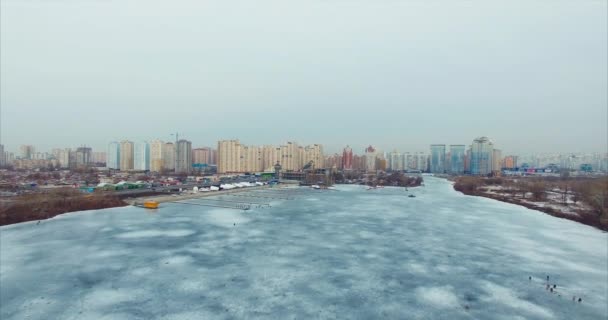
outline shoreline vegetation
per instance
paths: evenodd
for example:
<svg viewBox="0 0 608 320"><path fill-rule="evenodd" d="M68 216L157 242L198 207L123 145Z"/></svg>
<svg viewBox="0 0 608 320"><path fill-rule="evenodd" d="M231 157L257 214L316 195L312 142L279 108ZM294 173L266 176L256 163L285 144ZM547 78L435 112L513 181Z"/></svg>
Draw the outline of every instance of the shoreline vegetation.
<svg viewBox="0 0 608 320"><path fill-rule="evenodd" d="M559 218L567 219L597 228L604 231L608 231L608 177L594 178L546 177L520 177L514 178L461 176L461 177L450 178L454 183L452 188L466 195L484 197L504 202L520 205Z"/></svg>
<svg viewBox="0 0 608 320"><path fill-rule="evenodd" d="M424 179L420 176L409 176L400 172L396 172L373 174L368 174L353 172L346 172L344 173L340 172L333 175L336 184L357 184L371 186L383 186L406 187L417 187L422 185Z"/></svg>
<svg viewBox="0 0 608 320"><path fill-rule="evenodd" d="M247 189L232 189L215 192L191 194L187 193L179 195L160 192L152 192L140 194L135 197L128 195L118 195L108 192L92 193L84 194L72 188L66 188L56 189L42 193L38 193L23 195L7 202L0 202L0 226L14 224L24 222L45 220L62 214L79 211L103 209L133 205L147 200L160 201L165 202L192 199L210 196L228 194L258 189L266 188L266 186L260 186Z"/></svg>
<svg viewBox="0 0 608 320"><path fill-rule="evenodd" d="M47 192L23 195L9 201L0 203L0 226L13 224L30 221L45 220L66 213L80 211L102 209L127 206L129 204L116 195L104 193L96 194L84 194L76 190L67 188L62 188Z"/></svg>

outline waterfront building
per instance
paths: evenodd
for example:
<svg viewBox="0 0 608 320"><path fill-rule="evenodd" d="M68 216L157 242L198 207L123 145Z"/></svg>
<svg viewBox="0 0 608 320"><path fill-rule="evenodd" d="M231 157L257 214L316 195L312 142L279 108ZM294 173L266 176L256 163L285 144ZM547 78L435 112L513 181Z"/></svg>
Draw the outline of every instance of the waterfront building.
<svg viewBox="0 0 608 320"><path fill-rule="evenodd" d="M430 173L442 174L446 172L446 148L445 144L434 144L430 146L431 151L430 168Z"/></svg>
<svg viewBox="0 0 608 320"><path fill-rule="evenodd" d="M463 174L465 169L465 145L450 145L450 174Z"/></svg>
<svg viewBox="0 0 608 320"><path fill-rule="evenodd" d="M276 163L279 162L283 171L287 172L292 171L298 171L312 161L315 168L322 168L324 165L323 146L319 144L315 144L306 146L300 146L294 142L288 142L284 145L278 147L267 145L261 147L257 146L249 146L243 145L237 140L223 140L218 142L218 173L231 173L273 171Z"/></svg>
<svg viewBox="0 0 608 320"><path fill-rule="evenodd" d="M326 168L333 169L342 169L343 163L344 165L343 155L336 153L337 154L330 155L325 157L324 163L324 167ZM351 165L351 169L348 170L352 170L352 166ZM352 165L352 161L351 164Z"/></svg>
<svg viewBox="0 0 608 320"><path fill-rule="evenodd" d="M347 145L346 148L343 149L341 166L336 166L340 169L347 170L353 170L353 152L351 147Z"/></svg>
<svg viewBox="0 0 608 320"><path fill-rule="evenodd" d="M151 157L150 148L150 144L147 142L139 142L135 144L134 157L134 170L146 171L150 170Z"/></svg>
<svg viewBox="0 0 608 320"><path fill-rule="evenodd" d="M466 173L470 173L471 171L470 160L471 156L471 152L470 148L466 150L464 162L464 172Z"/></svg>
<svg viewBox="0 0 608 320"><path fill-rule="evenodd" d="M263 147L240 145L240 154L239 167L238 172L260 172L264 170L262 167L262 159Z"/></svg>
<svg viewBox="0 0 608 320"><path fill-rule="evenodd" d="M165 143L162 149L162 171L166 170L170 171L174 171L176 167L176 151L175 144L171 142L166 142L168 143Z"/></svg>
<svg viewBox="0 0 608 320"><path fill-rule="evenodd" d="M312 144L314 145L309 145L303 148L304 153L302 157L301 168L307 164L312 161L314 168L318 169L324 167L324 162L323 149L322 145L318 144Z"/></svg>
<svg viewBox="0 0 608 320"><path fill-rule="evenodd" d="M353 157L353 170L362 171L366 170L365 155L361 156L354 154Z"/></svg>
<svg viewBox="0 0 608 320"><path fill-rule="evenodd" d="M281 148L279 147L268 145L262 146L262 170L266 172L273 172L275 164L281 160L280 154Z"/></svg>
<svg viewBox="0 0 608 320"><path fill-rule="evenodd" d="M108 146L107 153L107 161L106 166L110 169L120 169L120 143L116 142L110 142ZM67 158L65 163L67 167L68 160ZM69 150L68 152L68 158L69 156ZM63 162L62 165L63 167Z"/></svg>
<svg viewBox="0 0 608 320"><path fill-rule="evenodd" d="M299 145L295 142L288 142L284 145L281 145L281 162L280 162L283 171L293 171L297 170L301 168L300 163L301 162L299 156L301 155L298 153Z"/></svg>
<svg viewBox="0 0 608 320"><path fill-rule="evenodd" d="M400 171L405 169L404 164L403 155L396 150L393 150L395 151L389 153L387 157L387 167L392 170L395 171Z"/></svg>
<svg viewBox="0 0 608 320"><path fill-rule="evenodd" d="M375 170L384 171L386 171L387 167L387 160L383 157L376 157L376 159Z"/></svg>
<svg viewBox="0 0 608 320"><path fill-rule="evenodd" d="M208 152L203 148L195 148L193 149L192 150L192 161L193 165L207 165L209 161L208 160Z"/></svg>
<svg viewBox="0 0 608 320"><path fill-rule="evenodd" d="M239 172L240 168L239 164L241 155L240 154L241 148L239 140L223 140L218 142L218 157L217 170L219 174L234 172Z"/></svg>
<svg viewBox="0 0 608 320"><path fill-rule="evenodd" d="M500 172L502 168L502 155L501 150L497 149L493 149L492 158L492 172L496 173L500 173Z"/></svg>
<svg viewBox="0 0 608 320"><path fill-rule="evenodd" d="M364 154L365 160L365 165L364 169L369 172L375 171L376 169L376 163L377 153L376 149L372 146L370 144L365 150L365 156Z"/></svg>
<svg viewBox="0 0 608 320"><path fill-rule="evenodd" d="M471 157L470 162L471 170L471 174L476 175L487 175L491 173L494 165L493 161L494 149L493 144L488 137L479 137L474 140L471 146Z"/></svg>
<svg viewBox="0 0 608 320"><path fill-rule="evenodd" d="M216 149L214 149L210 148L210 164L215 165L217 165L218 153Z"/></svg>
<svg viewBox="0 0 608 320"><path fill-rule="evenodd" d="M164 163L163 162L163 150L165 143L160 140L154 140L150 142L150 171L155 172L162 172Z"/></svg>
<svg viewBox="0 0 608 320"><path fill-rule="evenodd" d="M175 173L190 173L192 170L192 143L187 140L182 139L177 142L176 162Z"/></svg>
<svg viewBox="0 0 608 320"><path fill-rule="evenodd" d="M125 171L134 170L134 143L128 140L124 140L120 142L120 170Z"/></svg>
<svg viewBox="0 0 608 320"><path fill-rule="evenodd" d="M204 164L209 165L214 164L213 161L213 149L206 147L202 148L198 148L192 149L192 158L193 164L197 164L199 165Z"/></svg>

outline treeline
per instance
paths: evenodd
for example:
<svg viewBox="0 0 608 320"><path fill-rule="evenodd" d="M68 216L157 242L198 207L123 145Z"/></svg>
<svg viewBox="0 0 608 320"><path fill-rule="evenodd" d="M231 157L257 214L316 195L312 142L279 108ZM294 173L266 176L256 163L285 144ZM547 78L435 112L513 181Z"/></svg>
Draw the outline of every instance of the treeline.
<svg viewBox="0 0 608 320"><path fill-rule="evenodd" d="M604 229L608 229L608 177L596 178L545 177L491 178L465 176L455 178L454 189L469 195L477 195L489 197L504 201L525 205L521 200L530 200L538 202L547 200L548 194L555 194L554 201L564 206L581 202L589 208L588 210L575 210L580 217L574 217L553 209L537 206L533 208L553 215L577 221ZM494 195L486 193L491 186L501 186L500 190L494 190Z"/></svg>
<svg viewBox="0 0 608 320"><path fill-rule="evenodd" d="M0 225L6 225L28 221L32 221L46 219L68 212L118 207L128 205L123 201L115 196L103 194L83 194L73 189L56 189L48 192L31 194L25 195L18 197L13 201L0 205Z"/></svg>
<svg viewBox="0 0 608 320"><path fill-rule="evenodd" d="M377 174L370 174L363 172L348 171L346 172L340 172L334 173L333 178L336 183L347 183L347 181L355 181L358 183L374 186L389 186L412 187L420 186L424 179L420 176L408 176L401 172L395 172L389 173L381 172Z"/></svg>
<svg viewBox="0 0 608 320"><path fill-rule="evenodd" d="M394 186L405 187L413 187L420 186L424 179L420 176L408 176L403 173L399 172L394 172L389 174L381 173L377 175L375 179L368 183L368 185Z"/></svg>

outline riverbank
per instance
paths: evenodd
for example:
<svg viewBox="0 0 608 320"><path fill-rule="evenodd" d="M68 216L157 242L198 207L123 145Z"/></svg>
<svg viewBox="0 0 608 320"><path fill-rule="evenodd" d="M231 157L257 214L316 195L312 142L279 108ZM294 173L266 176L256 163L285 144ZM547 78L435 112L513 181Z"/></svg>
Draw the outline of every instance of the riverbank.
<svg viewBox="0 0 608 320"><path fill-rule="evenodd" d="M111 193L91 194L83 194L72 189L61 189L46 193L32 194L25 196L18 197L10 201L0 203L0 226L13 224L30 221L36 221L48 219L63 214L70 212L103 209L128 206L147 201L155 201L161 203L193 199L213 196L224 195L261 189L270 188L269 185L207 192L175 194L165 194L157 195L146 194L141 196L130 198Z"/></svg>
<svg viewBox="0 0 608 320"><path fill-rule="evenodd" d="M554 217L571 220L603 230L608 231L607 194L608 183L602 179L586 181L564 180L557 181L535 178L521 178L517 179L509 178L461 177L452 178L454 189L467 195L483 197L518 205L550 215Z"/></svg>
<svg viewBox="0 0 608 320"><path fill-rule="evenodd" d="M0 205L0 226L13 224L30 221L45 220L66 213L80 211L102 209L127 206L129 204L114 195L102 194L98 195L90 194L85 195L77 191L69 190L58 190L53 192L27 195L15 199Z"/></svg>

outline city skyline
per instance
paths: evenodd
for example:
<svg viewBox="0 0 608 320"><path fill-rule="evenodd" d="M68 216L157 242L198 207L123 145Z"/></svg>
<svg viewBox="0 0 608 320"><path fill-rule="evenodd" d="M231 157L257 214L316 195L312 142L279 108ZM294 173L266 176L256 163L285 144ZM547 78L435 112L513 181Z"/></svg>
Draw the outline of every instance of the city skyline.
<svg viewBox="0 0 608 320"><path fill-rule="evenodd" d="M370 144L369 142L360 144L346 143L336 148L338 149L328 149L324 143L319 143L323 146L325 154L341 154L347 147L351 149L353 154L364 155L368 147L372 146L383 153L388 154L394 151L406 153L431 153L429 147L435 145L446 145L446 153L450 146L461 146L470 147L472 138L468 141L453 143L435 143L427 144L419 149L405 149L389 146L385 148L379 146L384 144L375 142ZM110 140L106 141L104 145L97 147L85 143L72 146L58 143L49 148L41 148L38 144L32 143L21 143L11 148L4 144L0 143L3 147L3 151L14 153L17 157L23 152L23 147L31 147L36 151L31 154L38 153L52 153L53 150L62 149L76 149L84 147L90 148L98 152L102 151L106 152L109 144L125 140L135 143L140 143L144 142L150 144L159 141L168 144L175 144L176 141L159 139L146 139L138 140L127 137L125 138ZM585 152L573 150L568 150L561 152L553 152L533 151L525 153L512 152L501 148L502 153L512 155L523 157L538 156L565 155L594 154L608 154L608 150L598 150ZM301 143L301 141L293 139L283 139L276 143L252 143L239 139L223 139L207 144L202 144L198 143L188 138L184 138L192 142L192 150L199 149L210 149L217 150L218 141L237 140L244 144L257 146L274 145L279 145L287 141L291 141L303 145L311 144L307 142ZM362 145L364 147L358 148L352 146Z"/></svg>
<svg viewBox="0 0 608 320"><path fill-rule="evenodd" d="M475 1L475 6L463 3L427 3L386 1L350 3L313 1L305 4L267 2L232 4L215 1L186 1L187 15L176 4L142 3L138 5L107 1L58 1L30 2L2 0L0 39L1 92L0 101L0 142L13 151L21 144L36 144L40 149L87 144L97 150L126 136L135 141L153 139L170 140L170 132L178 131L197 145L214 145L215 141L247 137L249 144L279 144L286 138L301 142L322 141L328 152L339 152L346 143L359 152L371 143L382 150L427 150L427 145L468 143L473 136L490 136L506 152L520 154L535 152L604 152L607 144L606 3L594 1L571 4L563 1L523 6L516 2L495 3ZM157 16L166 20L160 27ZM133 15L141 19L133 25Z"/></svg>

